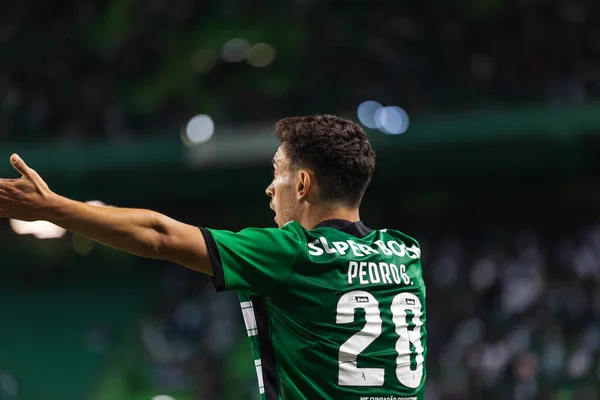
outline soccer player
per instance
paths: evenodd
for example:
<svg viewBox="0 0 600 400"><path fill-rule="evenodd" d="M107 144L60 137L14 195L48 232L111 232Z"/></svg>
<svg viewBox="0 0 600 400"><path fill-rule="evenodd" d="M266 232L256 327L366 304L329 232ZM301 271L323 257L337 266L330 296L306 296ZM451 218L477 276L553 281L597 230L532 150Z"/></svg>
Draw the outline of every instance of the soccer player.
<svg viewBox="0 0 600 400"><path fill-rule="evenodd" d="M168 260L212 276L216 290L237 290L253 353L261 396L265 400L368 399L422 399L426 372L425 286L423 282L418 242L397 230L368 228L359 219L359 206L374 170L375 156L365 133L357 124L334 115L285 118L275 125L275 134L281 144L273 158L274 178L266 190L278 228L249 228L236 232L190 226L149 210L94 206L68 199L52 192L40 176L15 154L9 159L22 178L0 180L0 216L24 220L45 220L110 246L144 257Z"/></svg>

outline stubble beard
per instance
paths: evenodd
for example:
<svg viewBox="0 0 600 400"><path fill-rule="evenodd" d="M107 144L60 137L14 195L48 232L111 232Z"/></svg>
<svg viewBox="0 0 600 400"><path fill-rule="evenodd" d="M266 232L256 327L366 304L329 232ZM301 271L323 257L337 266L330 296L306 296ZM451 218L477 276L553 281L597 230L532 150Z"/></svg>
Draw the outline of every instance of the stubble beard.
<svg viewBox="0 0 600 400"><path fill-rule="evenodd" d="M282 208L281 212L277 217L277 221L276 221L279 228L290 222L295 220L296 216L295 208L291 207L289 203L286 203Z"/></svg>

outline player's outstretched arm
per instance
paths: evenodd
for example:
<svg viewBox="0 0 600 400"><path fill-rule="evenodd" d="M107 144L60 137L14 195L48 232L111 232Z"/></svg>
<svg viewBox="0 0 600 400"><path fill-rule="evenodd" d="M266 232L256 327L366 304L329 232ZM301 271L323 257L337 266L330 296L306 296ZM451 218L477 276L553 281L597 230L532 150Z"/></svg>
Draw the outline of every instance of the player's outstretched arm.
<svg viewBox="0 0 600 400"><path fill-rule="evenodd" d="M0 179L0 216L28 221L45 220L109 246L143 257L168 260L198 271L213 275L212 267L204 238L199 228L179 222L164 215L150 210L95 206L68 199L52 192L36 171L30 168L17 155L13 155L10 160L12 165L23 176L18 179Z"/></svg>

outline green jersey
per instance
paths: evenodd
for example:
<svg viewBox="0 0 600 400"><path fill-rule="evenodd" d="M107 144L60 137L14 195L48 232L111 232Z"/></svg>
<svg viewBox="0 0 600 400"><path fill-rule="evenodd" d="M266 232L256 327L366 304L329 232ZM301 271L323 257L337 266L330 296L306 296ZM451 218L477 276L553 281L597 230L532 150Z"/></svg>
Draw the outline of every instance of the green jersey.
<svg viewBox="0 0 600 400"><path fill-rule="evenodd" d="M423 280L418 243L412 238L394 230L371 230L359 222L328 220L309 231L296 222L291 222L280 228L250 228L237 232L202 228L213 266L215 289L238 291L248 335L251 342L262 400L334 399L339 400L422 400L426 371L425 286Z"/></svg>

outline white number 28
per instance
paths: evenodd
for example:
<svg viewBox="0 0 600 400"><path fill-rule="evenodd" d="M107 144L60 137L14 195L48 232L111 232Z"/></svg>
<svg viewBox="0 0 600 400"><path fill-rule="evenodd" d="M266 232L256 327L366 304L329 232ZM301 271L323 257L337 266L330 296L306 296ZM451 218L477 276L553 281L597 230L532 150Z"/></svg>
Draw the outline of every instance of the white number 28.
<svg viewBox="0 0 600 400"><path fill-rule="evenodd" d="M339 365L338 384L344 386L384 386L384 368L358 368L357 363L357 356L382 334L382 320L380 316L379 302L369 292L357 290L347 293L340 298L337 305L336 324L345 324L353 322L356 308L364 309L366 323L362 330L350 337L339 349ZM395 345L397 355L396 364L396 376L401 384L410 388L417 388L421 382L423 375L424 350L421 339L422 315L422 305L418 297L411 293L400 293L394 297L391 306L392 318L398 338ZM407 320L407 310L412 311L413 315L412 322L415 327L409 330ZM411 342L414 347L416 366L415 370L411 369Z"/></svg>

